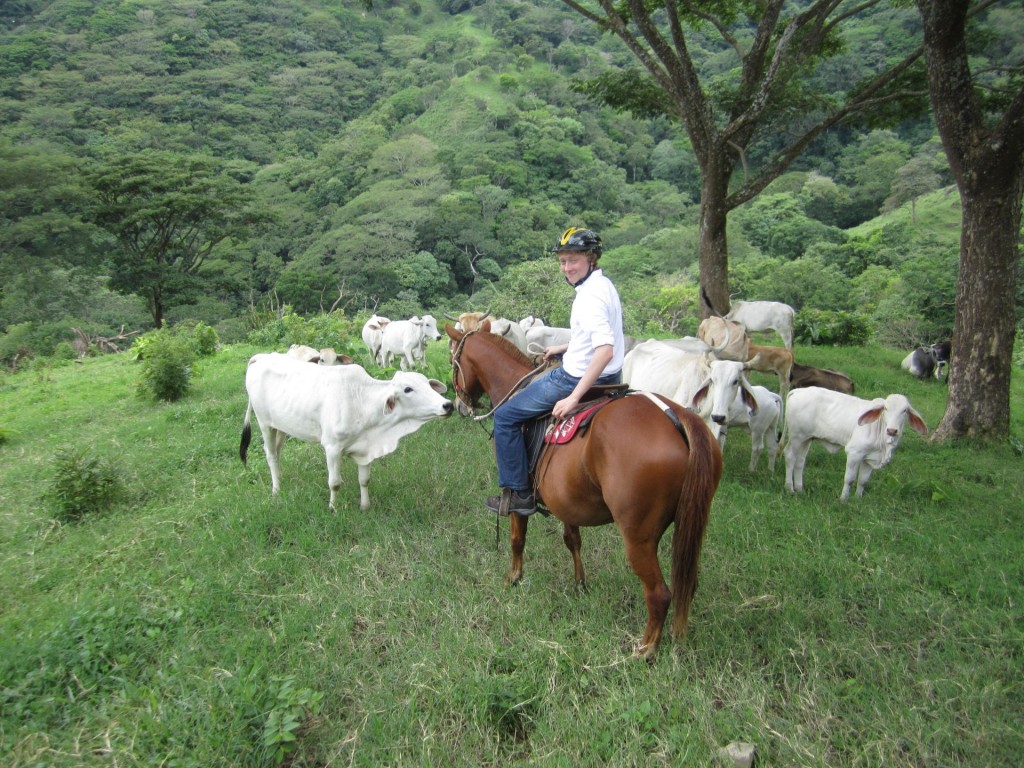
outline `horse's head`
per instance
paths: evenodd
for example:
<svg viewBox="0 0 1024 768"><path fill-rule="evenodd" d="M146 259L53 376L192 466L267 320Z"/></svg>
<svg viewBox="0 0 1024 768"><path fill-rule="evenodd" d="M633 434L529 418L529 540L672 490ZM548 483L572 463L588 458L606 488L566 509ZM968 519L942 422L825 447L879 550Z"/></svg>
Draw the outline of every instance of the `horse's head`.
<svg viewBox="0 0 1024 768"><path fill-rule="evenodd" d="M445 331L449 337L450 343L453 384L456 395L456 404L459 414L471 418L474 414L474 409L479 405L479 398L483 391L474 365L463 365L463 354L466 342L476 331L465 332L450 324L446 324Z"/></svg>
<svg viewBox="0 0 1024 768"><path fill-rule="evenodd" d="M487 394L492 403L496 404L504 400L522 378L533 370L533 362L508 340L489 332L489 321L485 320L477 331L462 331L449 324L444 328L451 341L452 353L453 382L460 414L469 416L483 394Z"/></svg>

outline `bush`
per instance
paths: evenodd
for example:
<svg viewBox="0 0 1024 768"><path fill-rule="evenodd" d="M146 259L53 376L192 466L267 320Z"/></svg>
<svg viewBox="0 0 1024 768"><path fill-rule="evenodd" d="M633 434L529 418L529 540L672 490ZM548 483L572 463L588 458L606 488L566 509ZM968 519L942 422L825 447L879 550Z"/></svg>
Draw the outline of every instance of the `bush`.
<svg viewBox="0 0 1024 768"><path fill-rule="evenodd" d="M188 340L180 336L164 331L147 334L148 339L144 346L143 367L142 376L139 386L140 394L148 391L158 399L173 402L185 396L190 388L195 354Z"/></svg>
<svg viewBox="0 0 1024 768"><path fill-rule="evenodd" d="M857 346L866 345L871 333L870 325L865 317L857 313L815 309L804 309L797 313L794 330L795 342L811 345Z"/></svg>
<svg viewBox="0 0 1024 768"><path fill-rule="evenodd" d="M220 340L216 330L200 321L183 323L172 327L151 331L136 338L129 351L133 360L144 360L149 356L154 346L160 339L171 337L179 339L185 343L196 357L204 357L214 355L220 346Z"/></svg>
<svg viewBox="0 0 1024 768"><path fill-rule="evenodd" d="M87 516L102 513L120 501L124 495L124 486L118 471L107 462L91 454L85 449L68 449L54 456L54 475L43 498L54 507L54 517L63 522L76 522Z"/></svg>
<svg viewBox="0 0 1024 768"><path fill-rule="evenodd" d="M363 350L361 343L353 341L360 338L359 333L361 325L339 312L315 314L305 318L292 312L290 307L286 307L282 316L278 319L271 320L251 331L246 338L246 342L261 346L267 349L286 349L294 344L302 344L318 349L332 346L339 354L344 353L354 356Z"/></svg>

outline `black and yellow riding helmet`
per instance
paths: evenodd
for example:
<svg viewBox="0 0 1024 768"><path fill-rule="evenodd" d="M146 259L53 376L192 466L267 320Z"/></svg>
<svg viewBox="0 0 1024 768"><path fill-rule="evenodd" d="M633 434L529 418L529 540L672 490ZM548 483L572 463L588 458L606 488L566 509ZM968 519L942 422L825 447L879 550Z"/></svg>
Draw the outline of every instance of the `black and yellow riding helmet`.
<svg viewBox="0 0 1024 768"><path fill-rule="evenodd" d="M556 253L567 251L580 252L591 252L598 258L602 253L602 242L600 237L590 229L575 227L569 227L560 237L557 243L551 250Z"/></svg>

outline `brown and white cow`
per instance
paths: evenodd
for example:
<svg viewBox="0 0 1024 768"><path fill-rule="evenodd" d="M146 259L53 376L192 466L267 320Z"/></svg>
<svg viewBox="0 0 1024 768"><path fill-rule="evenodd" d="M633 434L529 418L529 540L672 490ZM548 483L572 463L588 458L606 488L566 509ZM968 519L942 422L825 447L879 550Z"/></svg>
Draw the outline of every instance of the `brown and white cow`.
<svg viewBox="0 0 1024 768"><path fill-rule="evenodd" d="M278 493L281 479L280 453L287 436L322 444L326 456L331 509L335 509L336 495L341 483L341 458L348 455L357 463L361 509L368 509L370 465L374 460L393 452L403 436L413 433L429 420L450 415L454 407L451 401L442 396L447 386L418 372L397 372L391 381L374 380L361 366L310 366L283 353L255 354L249 362L245 378L248 401L241 438L240 457L245 464L251 437L250 416L255 413L261 431L274 494Z"/></svg>

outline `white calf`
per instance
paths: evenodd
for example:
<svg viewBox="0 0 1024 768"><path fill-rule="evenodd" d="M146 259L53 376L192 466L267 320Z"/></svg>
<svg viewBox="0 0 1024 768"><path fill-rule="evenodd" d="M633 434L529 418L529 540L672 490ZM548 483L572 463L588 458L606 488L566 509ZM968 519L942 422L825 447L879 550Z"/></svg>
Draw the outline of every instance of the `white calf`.
<svg viewBox="0 0 1024 768"><path fill-rule="evenodd" d="M749 408L738 393L730 407L727 422L728 427L739 426L751 434L751 457L749 467L750 472L755 471L761 454L767 449L769 471L773 471L777 457L778 435L782 411L782 397L763 386L752 385L749 390L757 404L756 409ZM727 430L723 428L719 434L719 445L724 452L726 442Z"/></svg>
<svg viewBox="0 0 1024 768"><path fill-rule="evenodd" d="M785 435L786 489L797 493L803 490L803 473L810 444L817 439L830 453L845 448L847 459L844 484L840 499L848 500L854 481L858 482L856 496L861 496L873 470L884 467L890 462L899 443L906 423L922 435L927 435L927 426L905 396L897 393L870 401L819 387L808 387L791 391L786 402L784 431Z"/></svg>

